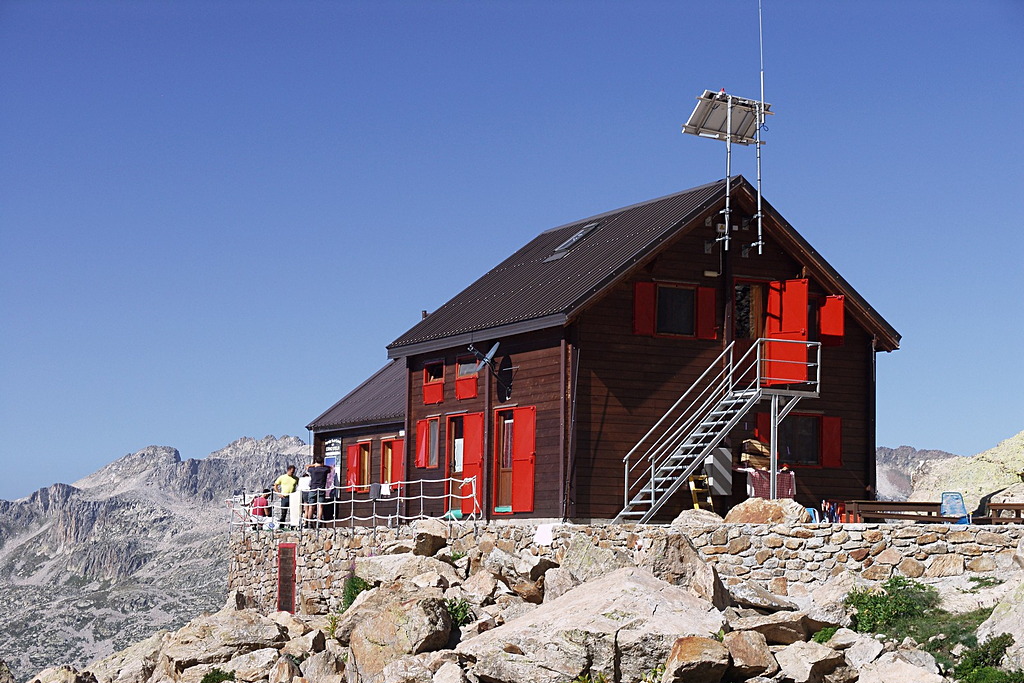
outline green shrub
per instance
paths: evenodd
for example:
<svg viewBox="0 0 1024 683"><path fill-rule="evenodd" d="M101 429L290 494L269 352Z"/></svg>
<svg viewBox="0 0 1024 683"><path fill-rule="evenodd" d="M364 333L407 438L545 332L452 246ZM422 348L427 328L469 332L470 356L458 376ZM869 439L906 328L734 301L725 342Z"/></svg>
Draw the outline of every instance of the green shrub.
<svg viewBox="0 0 1024 683"><path fill-rule="evenodd" d="M1009 634L1002 634L966 651L954 670L954 676L964 683L1024 683L1024 672L1016 671L1010 672L998 668L1006 651L1014 642L1013 636Z"/></svg>
<svg viewBox="0 0 1024 683"><path fill-rule="evenodd" d="M341 611L344 612L350 607L360 593L372 587L367 581L353 573L346 578L343 586Z"/></svg>
<svg viewBox="0 0 1024 683"><path fill-rule="evenodd" d="M850 592L845 601L847 605L855 609L852 619L854 629L863 632L879 632L893 625L900 620L920 616L937 605L939 601L939 594L934 588L903 577L892 577L883 584L880 589L858 589Z"/></svg>
<svg viewBox="0 0 1024 683"><path fill-rule="evenodd" d="M445 599L444 603L452 622L454 626L459 627L469 623L473 620L474 616L471 605L464 599Z"/></svg>
<svg viewBox="0 0 1024 683"><path fill-rule="evenodd" d="M813 635L812 640L817 643L823 644L828 642L839 628L833 626L823 628Z"/></svg>
<svg viewBox="0 0 1024 683"><path fill-rule="evenodd" d="M225 681L235 681L235 672L233 671L227 672L215 667L210 671L205 674L201 680L201 683L221 683Z"/></svg>

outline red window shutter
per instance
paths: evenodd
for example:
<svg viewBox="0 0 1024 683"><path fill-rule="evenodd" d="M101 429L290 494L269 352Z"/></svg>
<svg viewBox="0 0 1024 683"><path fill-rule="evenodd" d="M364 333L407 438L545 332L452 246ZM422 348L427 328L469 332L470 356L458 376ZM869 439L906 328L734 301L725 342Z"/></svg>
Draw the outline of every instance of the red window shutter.
<svg viewBox="0 0 1024 683"><path fill-rule="evenodd" d="M472 376L458 377L455 382L455 391L456 399L462 400L463 399L473 398L477 396L477 389L478 383L477 381L478 375L470 375Z"/></svg>
<svg viewBox="0 0 1024 683"><path fill-rule="evenodd" d="M436 382L425 383L423 386L423 400L425 405L439 404L443 402L444 388L444 381L434 381Z"/></svg>
<svg viewBox="0 0 1024 683"><path fill-rule="evenodd" d="M484 445L483 436L484 417L483 413L474 413L463 416L463 478L468 479L475 476L475 498L471 495L474 490L473 485L463 484L462 491L461 510L464 515L479 514L482 509L482 501L483 485L482 470Z"/></svg>
<svg viewBox="0 0 1024 683"><path fill-rule="evenodd" d="M513 409L513 416L512 491L512 512L532 512L534 505L534 488L536 445L536 406Z"/></svg>
<svg viewBox="0 0 1024 683"><path fill-rule="evenodd" d="M844 340L845 328L844 303L846 298L842 295L826 296L824 303L819 310L819 332L822 345L827 346L841 346Z"/></svg>
<svg viewBox="0 0 1024 683"><path fill-rule="evenodd" d="M391 467L391 472L392 482L400 482L405 480L404 464L405 460L404 455L404 439L399 439L392 442Z"/></svg>
<svg viewBox="0 0 1024 683"><path fill-rule="evenodd" d="M805 279L770 282L767 306L766 333L767 338L803 342L809 339L807 313L809 281ZM764 365L765 385L801 383L808 380L808 351L806 346L794 343L768 342L765 349L766 360Z"/></svg>
<svg viewBox="0 0 1024 683"><path fill-rule="evenodd" d="M654 335L656 322L656 284L652 282L635 282L634 287L634 311L633 328L634 334L643 335Z"/></svg>
<svg viewBox="0 0 1024 683"><path fill-rule="evenodd" d="M363 482L359 482L360 466L360 444L351 444L346 449L346 484L349 490L353 490Z"/></svg>
<svg viewBox="0 0 1024 683"><path fill-rule="evenodd" d="M696 338L701 339L707 339L712 340L717 339L716 310L716 289L712 287L698 287L696 295Z"/></svg>
<svg viewBox="0 0 1024 683"><path fill-rule="evenodd" d="M417 421L416 436L416 451L415 466L418 468L424 468L428 466L429 452L429 440L430 436L429 427L429 420L423 420Z"/></svg>
<svg viewBox="0 0 1024 683"><path fill-rule="evenodd" d="M770 444L771 421L771 417L769 413L756 413L755 438L765 444Z"/></svg>
<svg viewBox="0 0 1024 683"><path fill-rule="evenodd" d="M842 468L842 440L841 417L823 416L821 428L821 466L832 468Z"/></svg>

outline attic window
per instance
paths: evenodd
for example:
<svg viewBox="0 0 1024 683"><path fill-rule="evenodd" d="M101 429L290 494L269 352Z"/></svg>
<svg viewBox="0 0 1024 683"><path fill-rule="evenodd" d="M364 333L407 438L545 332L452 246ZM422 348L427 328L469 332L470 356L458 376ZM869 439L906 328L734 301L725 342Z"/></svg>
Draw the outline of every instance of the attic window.
<svg viewBox="0 0 1024 683"><path fill-rule="evenodd" d="M543 262L550 262L561 258L567 254L577 243L581 241L600 225L597 221L586 225L581 228L570 237L556 247L552 254L545 258Z"/></svg>

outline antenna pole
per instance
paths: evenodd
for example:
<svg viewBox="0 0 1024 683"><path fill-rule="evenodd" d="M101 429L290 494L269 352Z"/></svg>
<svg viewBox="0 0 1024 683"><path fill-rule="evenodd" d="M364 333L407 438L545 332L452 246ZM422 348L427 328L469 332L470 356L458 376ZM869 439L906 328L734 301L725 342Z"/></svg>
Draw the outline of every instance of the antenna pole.
<svg viewBox="0 0 1024 683"><path fill-rule="evenodd" d="M761 143L761 131L764 124L765 99L764 94L764 67L763 42L762 0L758 0L759 45L760 67L760 101L757 111L757 126L755 134L757 177L757 241L758 255L763 254L762 194Z"/></svg>
<svg viewBox="0 0 1024 683"><path fill-rule="evenodd" d="M727 150L726 161L725 196L725 207L723 211L725 219L725 231L723 237L719 238L724 240L724 250L728 252L731 227L731 206L730 202L731 196L731 161L732 127L733 99L731 94L726 94L727 102L727 122L726 149Z"/></svg>

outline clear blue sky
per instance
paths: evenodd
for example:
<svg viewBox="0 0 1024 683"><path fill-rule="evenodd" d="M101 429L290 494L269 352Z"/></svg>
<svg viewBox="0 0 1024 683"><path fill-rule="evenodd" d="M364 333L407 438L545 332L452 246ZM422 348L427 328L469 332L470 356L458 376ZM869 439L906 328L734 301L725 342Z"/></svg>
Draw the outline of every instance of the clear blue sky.
<svg viewBox="0 0 1024 683"><path fill-rule="evenodd" d="M724 148L679 132L701 90L723 88L743 97L758 97L757 2L171 2L3 0L0 11L0 498L14 499L57 481L72 481L123 455L151 444L175 446L186 457L203 457L241 436L294 434L386 361L385 345L538 232L561 223L722 178ZM1020 120L1024 105L1024 3L1018 0L839 2L764 0L766 98L776 110L764 138L765 197L905 336L902 350L879 356L878 443L974 454L1024 429L1024 236L1024 178ZM742 149L733 169L754 178L753 155Z"/></svg>

